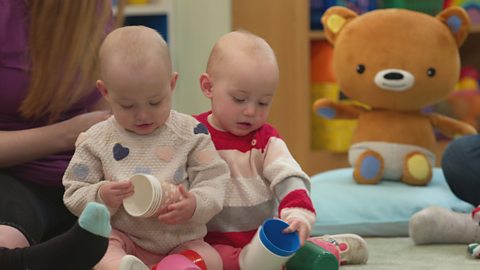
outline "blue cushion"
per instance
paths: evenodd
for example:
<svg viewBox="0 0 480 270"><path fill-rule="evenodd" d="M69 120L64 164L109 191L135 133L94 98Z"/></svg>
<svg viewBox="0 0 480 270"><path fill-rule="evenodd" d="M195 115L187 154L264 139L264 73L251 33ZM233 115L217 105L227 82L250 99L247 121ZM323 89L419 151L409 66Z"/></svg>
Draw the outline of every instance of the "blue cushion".
<svg viewBox="0 0 480 270"><path fill-rule="evenodd" d="M432 182L427 186L421 187L411 186L400 182L382 181L376 185L360 185L353 181L352 168L344 168L321 173L312 177L311 195L317 214L317 219L312 230L312 235L347 233L354 233L365 236L408 236L408 225L410 216L428 206L435 205L460 212L470 212L474 206L457 198L451 191L440 168L434 168Z"/></svg>

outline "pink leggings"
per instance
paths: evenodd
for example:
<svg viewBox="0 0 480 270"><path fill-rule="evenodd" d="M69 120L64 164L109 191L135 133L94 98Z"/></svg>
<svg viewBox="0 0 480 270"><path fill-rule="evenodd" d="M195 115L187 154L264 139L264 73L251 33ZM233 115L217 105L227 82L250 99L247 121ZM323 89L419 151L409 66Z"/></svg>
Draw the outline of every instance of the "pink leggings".
<svg viewBox="0 0 480 270"><path fill-rule="evenodd" d="M217 245L212 245L215 250L217 251L221 258L223 263L223 269L228 270L240 270L239 263L239 257L240 253L242 250L242 248L237 248L232 246L219 244L215 244Z"/></svg>
<svg viewBox="0 0 480 270"><path fill-rule="evenodd" d="M181 244L168 253L163 255L150 252L138 246L123 232L113 229L110 238L108 248L104 256L99 263L95 266L94 270L117 270L121 261L122 257L128 254L135 256L143 262L150 268L155 265L167 255L180 253L181 251L189 249L193 250L199 254L204 260L209 270L222 270L222 262L220 257L216 251L208 244L201 239L194 240L187 242Z"/></svg>

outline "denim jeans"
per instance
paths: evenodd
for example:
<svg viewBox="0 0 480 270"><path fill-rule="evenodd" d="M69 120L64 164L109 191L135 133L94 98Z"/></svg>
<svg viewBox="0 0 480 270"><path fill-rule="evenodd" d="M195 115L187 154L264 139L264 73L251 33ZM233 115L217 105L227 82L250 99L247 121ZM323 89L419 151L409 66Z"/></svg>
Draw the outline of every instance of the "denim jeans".
<svg viewBox="0 0 480 270"><path fill-rule="evenodd" d="M24 234L31 244L42 242L68 230L76 221L76 217L68 211L63 202L64 187L52 187L39 185L31 182L18 180L1 171L0 174L0 224L9 225L18 229Z"/></svg>
<svg viewBox="0 0 480 270"><path fill-rule="evenodd" d="M442 169L448 184L455 195L461 199L476 206L480 205L480 135L472 135L468 136L462 137L451 142L444 152L442 160Z"/></svg>

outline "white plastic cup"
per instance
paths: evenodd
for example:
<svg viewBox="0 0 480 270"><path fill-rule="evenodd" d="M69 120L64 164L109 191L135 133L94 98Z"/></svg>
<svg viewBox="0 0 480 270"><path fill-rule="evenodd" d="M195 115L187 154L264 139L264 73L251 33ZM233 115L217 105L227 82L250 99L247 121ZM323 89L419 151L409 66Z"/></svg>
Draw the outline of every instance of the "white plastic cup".
<svg viewBox="0 0 480 270"><path fill-rule="evenodd" d="M169 204L179 200L181 196L176 185L166 182L160 182L155 176L147 174L137 174L129 178L134 187L134 194L131 196L123 200L123 204L124 208L129 215L136 217L152 217Z"/></svg>
<svg viewBox="0 0 480 270"><path fill-rule="evenodd" d="M279 219L267 219L259 229L250 243L244 247L240 254L239 260L240 270L278 270L291 258L300 247L300 240L297 232L289 233L283 233L283 230L289 226L287 223Z"/></svg>

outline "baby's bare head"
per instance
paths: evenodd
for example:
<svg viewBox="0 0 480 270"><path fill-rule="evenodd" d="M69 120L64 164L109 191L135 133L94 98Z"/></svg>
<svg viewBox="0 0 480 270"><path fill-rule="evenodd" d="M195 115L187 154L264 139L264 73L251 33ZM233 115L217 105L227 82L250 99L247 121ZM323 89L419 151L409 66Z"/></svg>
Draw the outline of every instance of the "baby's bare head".
<svg viewBox="0 0 480 270"><path fill-rule="evenodd" d="M111 32L105 39L100 48L99 56L100 62L101 76L103 81L115 80L120 76L124 77L126 75L135 76L135 74L143 73L142 75L152 74L152 76L164 75L168 79L172 73L172 64L169 49L167 44L161 35L153 29L142 26L125 26L117 29Z"/></svg>
<svg viewBox="0 0 480 270"><path fill-rule="evenodd" d="M207 73L214 78L220 76L239 65L254 65L251 67L258 67L257 63L262 63L262 68L269 68L278 78L278 64L273 50L267 42L262 38L247 31L241 30L237 30L226 34L219 39L215 44L209 56L207 67Z"/></svg>

